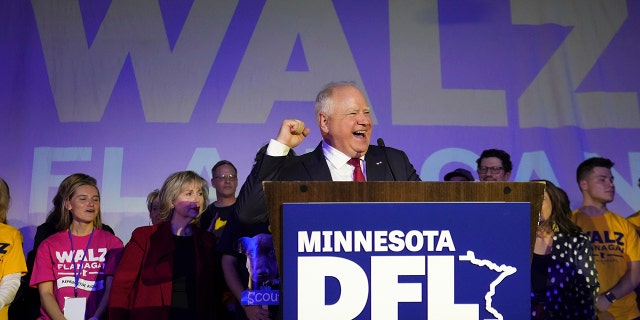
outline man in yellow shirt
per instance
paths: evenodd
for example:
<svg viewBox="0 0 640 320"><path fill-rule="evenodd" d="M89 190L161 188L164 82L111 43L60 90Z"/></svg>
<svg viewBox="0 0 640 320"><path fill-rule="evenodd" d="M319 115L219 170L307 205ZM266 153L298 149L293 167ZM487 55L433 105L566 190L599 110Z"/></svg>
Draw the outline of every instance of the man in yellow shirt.
<svg viewBox="0 0 640 320"><path fill-rule="evenodd" d="M599 319L640 319L640 312L637 307L635 289L640 283L640 240L634 226L624 218L608 210L606 205L614 200L615 188L611 171L613 163L610 159L594 157L583 161L578 167L576 177L583 196L583 201L581 207L573 213L573 220L586 233L590 236L600 285L600 291L596 301Z"/></svg>

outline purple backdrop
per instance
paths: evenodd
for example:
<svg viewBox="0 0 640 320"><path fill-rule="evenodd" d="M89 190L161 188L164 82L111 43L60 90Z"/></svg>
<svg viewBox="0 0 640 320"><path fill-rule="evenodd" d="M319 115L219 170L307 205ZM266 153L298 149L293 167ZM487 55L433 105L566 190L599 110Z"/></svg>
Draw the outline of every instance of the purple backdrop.
<svg viewBox="0 0 640 320"><path fill-rule="evenodd" d="M275 135L283 118L301 118L314 129L297 153L314 148L320 139L311 110L317 90L331 80L354 80L363 86L374 110L376 122L373 138L384 137L386 144L406 151L423 180L440 180L446 172L458 166L475 169L475 159L484 148L501 148L513 155L513 181L548 178L568 190L575 208L581 200L575 181L575 168L583 159L596 154L615 160L616 199L609 207L624 217L640 209L640 190L636 185L640 174L640 110L638 102L640 80L640 0L577 1L516 1L494 0L422 1L344 0L326 1L204 1L116 1L94 0L55 2L35 0L0 2L0 175L8 181L13 195L9 221L25 233L25 248L30 250L35 226L43 222L60 179L74 172L88 172L100 181L104 218L125 242L134 228L148 223L144 198L172 172L191 168L210 179L209 168L220 158L234 161L242 179L248 173L255 151Z"/></svg>

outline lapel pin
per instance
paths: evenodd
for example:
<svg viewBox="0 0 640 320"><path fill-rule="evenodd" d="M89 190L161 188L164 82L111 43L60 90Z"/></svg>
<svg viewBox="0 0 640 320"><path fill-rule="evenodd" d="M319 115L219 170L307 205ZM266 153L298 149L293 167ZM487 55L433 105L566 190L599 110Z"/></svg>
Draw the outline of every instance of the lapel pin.
<svg viewBox="0 0 640 320"><path fill-rule="evenodd" d="M381 160L380 162L377 162L376 165L378 165L382 164Z"/></svg>

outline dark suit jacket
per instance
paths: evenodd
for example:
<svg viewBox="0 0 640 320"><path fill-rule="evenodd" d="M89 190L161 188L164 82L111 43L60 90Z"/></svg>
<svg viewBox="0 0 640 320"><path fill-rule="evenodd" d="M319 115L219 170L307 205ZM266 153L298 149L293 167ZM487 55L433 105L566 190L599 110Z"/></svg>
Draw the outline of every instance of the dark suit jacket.
<svg viewBox="0 0 640 320"><path fill-rule="evenodd" d="M268 215L261 185L262 181L332 181L331 174L322 150L322 142L312 152L299 156L273 157L263 153L256 156L256 162L242 187L237 200L237 211L239 219L244 223L268 222ZM365 156L367 181L421 181L416 171L404 152L397 149L386 147L387 157L383 148L378 146L370 145Z"/></svg>
<svg viewBox="0 0 640 320"><path fill-rule="evenodd" d="M130 241L126 246L121 260L113 279L109 299L109 319L152 319L156 320L169 319L170 315L175 244L170 228L170 223L164 222L157 225L140 227L133 231ZM193 237L195 248L195 261L184 261L180 263L191 263L195 265L196 275L197 319L217 319L221 299L219 285L214 280L214 269L216 265L214 256L215 236L194 226L193 231Z"/></svg>

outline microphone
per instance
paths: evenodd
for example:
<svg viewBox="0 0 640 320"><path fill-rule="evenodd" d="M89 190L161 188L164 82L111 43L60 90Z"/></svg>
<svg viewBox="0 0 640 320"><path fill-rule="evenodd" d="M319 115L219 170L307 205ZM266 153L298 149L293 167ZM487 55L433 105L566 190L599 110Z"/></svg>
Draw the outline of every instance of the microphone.
<svg viewBox="0 0 640 320"><path fill-rule="evenodd" d="M394 173L390 164L387 152L387 148L386 147L383 139L382 138L378 138L377 141L377 145L381 148L382 148L384 153L387 165L388 168L391 173L392 177L393 177L393 181L397 181L396 177Z"/></svg>

